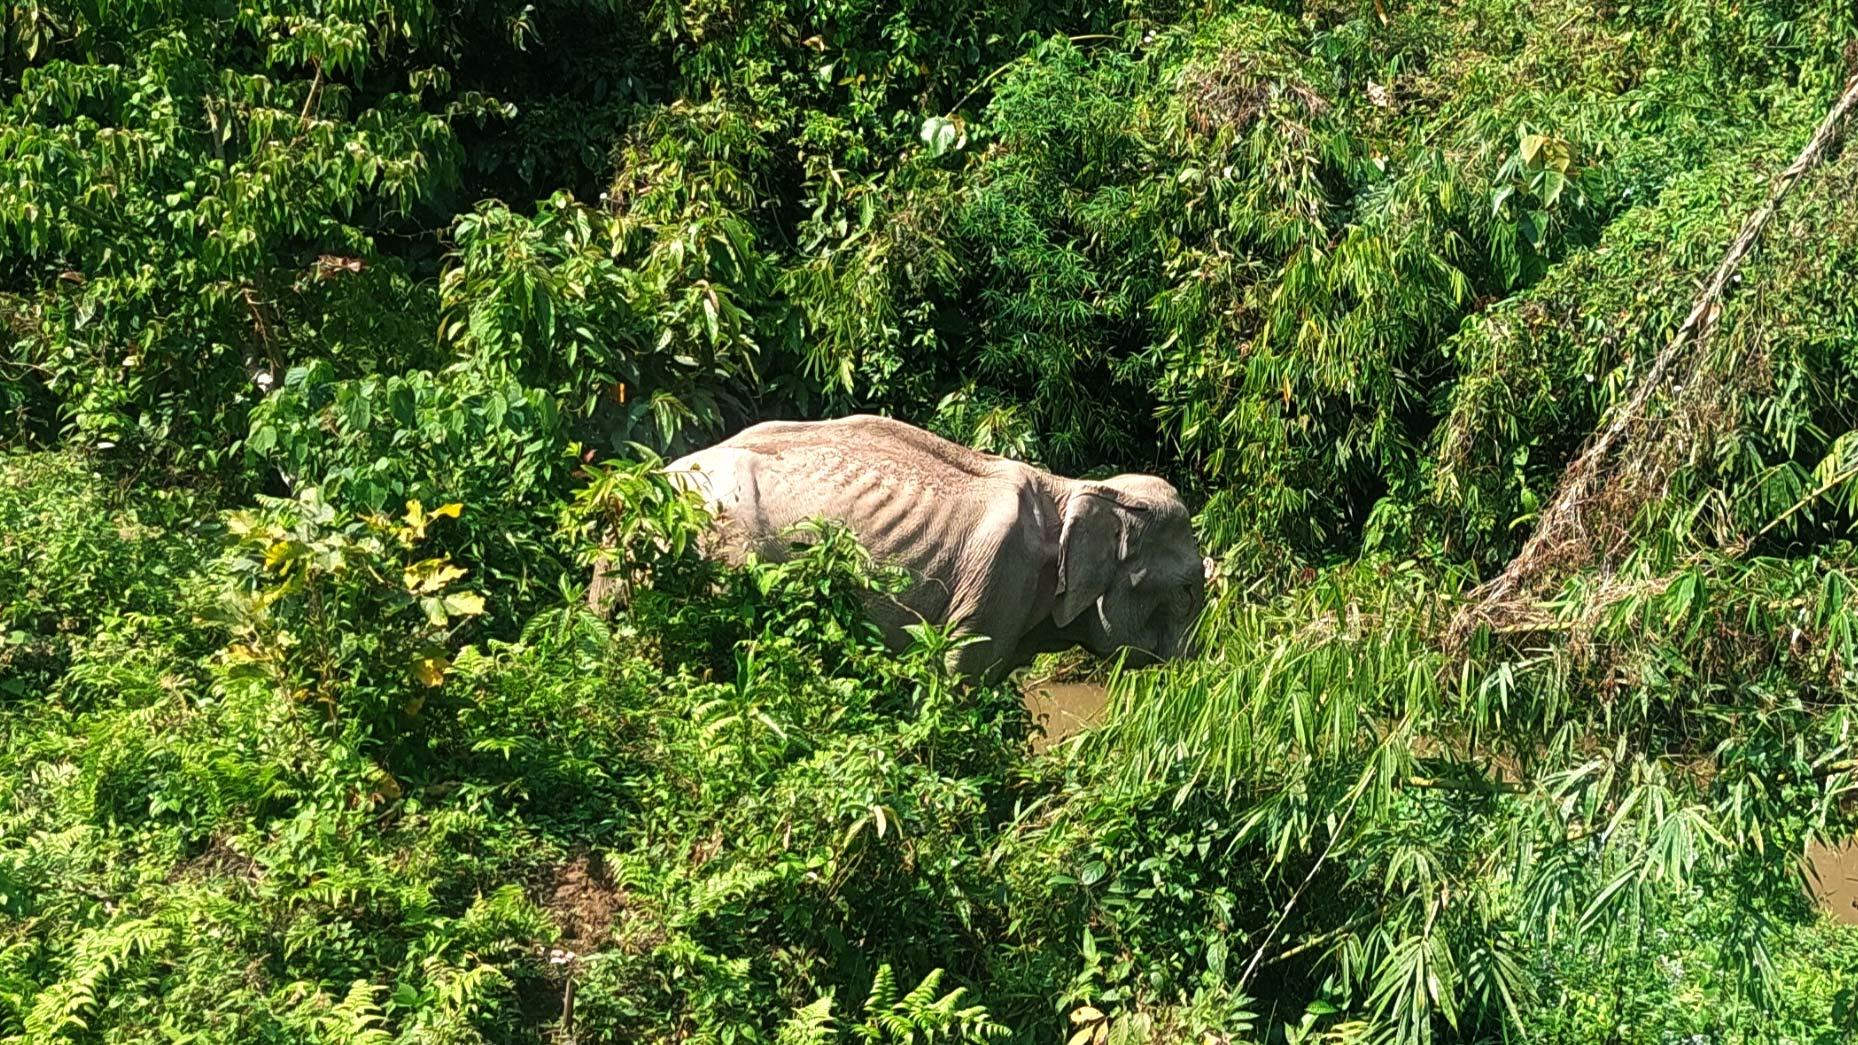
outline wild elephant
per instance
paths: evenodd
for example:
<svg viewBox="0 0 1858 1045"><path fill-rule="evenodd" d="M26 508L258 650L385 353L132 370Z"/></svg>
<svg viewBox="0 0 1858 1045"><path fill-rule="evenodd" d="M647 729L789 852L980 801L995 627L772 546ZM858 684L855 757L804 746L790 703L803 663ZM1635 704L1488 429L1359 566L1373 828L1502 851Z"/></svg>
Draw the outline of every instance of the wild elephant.
<svg viewBox="0 0 1858 1045"><path fill-rule="evenodd" d="M1203 558L1186 508L1173 486L1156 476L1130 473L1096 483L1052 475L1020 462L985 454L892 419L858 414L827 422L764 422L666 466L669 476L700 491L714 518L710 552L736 562L752 549L766 560L786 554L788 528L816 517L844 523L877 559L907 569L912 583L902 594L873 601L871 614L894 649L909 642L903 627L921 621L954 625L955 636L977 640L951 653L950 668L962 675L996 680L1037 655L1081 645L1103 655L1126 649L1137 663L1182 655L1204 601L1210 561ZM607 586L597 576L592 595L598 604Z"/></svg>

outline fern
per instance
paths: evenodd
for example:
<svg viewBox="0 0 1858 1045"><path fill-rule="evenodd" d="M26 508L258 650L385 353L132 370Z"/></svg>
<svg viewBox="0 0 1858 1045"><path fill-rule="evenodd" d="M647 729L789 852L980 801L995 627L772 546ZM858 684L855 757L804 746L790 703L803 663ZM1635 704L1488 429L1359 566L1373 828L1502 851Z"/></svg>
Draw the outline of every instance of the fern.
<svg viewBox="0 0 1858 1045"><path fill-rule="evenodd" d="M388 1045L395 1039L386 1027L387 1022L378 998L384 992L379 986L358 980L351 984L348 990L329 1010L317 1020L318 1028L329 1040L344 1045Z"/></svg>
<svg viewBox="0 0 1858 1045"><path fill-rule="evenodd" d="M829 993L798 1010L781 1025L776 1038L777 1045L829 1045L836 1039L835 1024L831 1013L833 996Z"/></svg>
<svg viewBox="0 0 1858 1045"><path fill-rule="evenodd" d="M1011 1034L1009 1029L993 1021L982 1005L962 1006L966 988L957 988L944 994L938 994L944 970L933 970L908 993L901 995L891 965L883 964L876 972L871 992L865 1004L863 1021L848 1028L855 1038L864 1042L905 1044L920 1041L946 1040L971 1043L1003 1040Z"/></svg>
<svg viewBox="0 0 1858 1045"><path fill-rule="evenodd" d="M77 942L61 976L37 996L23 1023L28 1036L34 1040L56 1040L90 1030L89 1015L105 1001L108 980L139 959L144 959L166 948L173 939L172 928L156 918L127 918L84 933Z"/></svg>
<svg viewBox="0 0 1858 1045"><path fill-rule="evenodd" d="M840 1028L831 1016L832 998L830 992L797 1011L780 1027L779 1045L820 1045L843 1040L910 1045L915 1042L946 1041L969 1043L1000 1041L1011 1035L1008 1028L991 1020L984 1005L962 1006L965 988L938 994L944 971L932 970L911 990L902 994L891 964L878 966L859 1021Z"/></svg>

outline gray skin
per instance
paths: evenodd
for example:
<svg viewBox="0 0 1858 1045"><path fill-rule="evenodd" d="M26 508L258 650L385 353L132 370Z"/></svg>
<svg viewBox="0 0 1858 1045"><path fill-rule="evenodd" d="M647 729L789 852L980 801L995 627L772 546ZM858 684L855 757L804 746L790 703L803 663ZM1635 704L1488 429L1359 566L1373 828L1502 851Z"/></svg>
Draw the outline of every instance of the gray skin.
<svg viewBox="0 0 1858 1045"><path fill-rule="evenodd" d="M1059 477L1015 461L975 451L892 419L857 414L828 422L765 422L666 466L669 476L700 491L715 518L708 553L739 563L748 551L776 561L789 552L786 530L813 518L845 523L877 560L906 568L915 582L898 597L874 600L870 612L893 649L907 645L909 623L955 624L954 635L979 641L951 652L949 666L957 674L994 681L1040 654L1082 645L1103 656L1127 649L1131 663L1149 663L1183 655L1203 603L1210 560L1203 559L1185 506L1172 485L1153 475L1121 475L1098 483Z"/></svg>

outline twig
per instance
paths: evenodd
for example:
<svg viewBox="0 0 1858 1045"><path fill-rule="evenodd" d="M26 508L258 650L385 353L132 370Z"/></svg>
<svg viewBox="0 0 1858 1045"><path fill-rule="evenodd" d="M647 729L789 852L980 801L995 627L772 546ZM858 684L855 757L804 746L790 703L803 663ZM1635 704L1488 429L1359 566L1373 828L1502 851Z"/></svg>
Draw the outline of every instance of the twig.
<svg viewBox="0 0 1858 1045"><path fill-rule="evenodd" d="M321 89L323 73L323 67L320 58L312 59L314 70L313 79L300 114L300 131L308 126L312 108L317 100Z"/></svg>
<svg viewBox="0 0 1858 1045"><path fill-rule="evenodd" d="M1358 781L1347 807L1332 833L1323 851L1290 897L1250 959L1236 986L1236 991L1242 992L1257 969L1267 949L1288 918L1300 898L1332 853L1366 788L1365 782Z"/></svg>
<svg viewBox="0 0 1858 1045"><path fill-rule="evenodd" d="M241 286L241 297L248 308L255 331L258 335L268 364L268 372L274 381L279 378L284 368L270 335L269 325L265 319L256 287L251 283L246 283ZM271 387L266 386L264 390L268 393Z"/></svg>
<svg viewBox="0 0 1858 1045"><path fill-rule="evenodd" d="M1836 474L1763 527L1754 536L1758 540L1837 485L1858 475L1858 463Z"/></svg>
<svg viewBox="0 0 1858 1045"><path fill-rule="evenodd" d="M1409 776L1405 782L1409 787L1424 790L1443 790L1482 794L1526 794L1528 789L1521 785L1502 781L1475 781Z"/></svg>
<svg viewBox="0 0 1858 1045"><path fill-rule="evenodd" d="M571 1043L575 1041L574 1018L575 984L572 966L570 966L564 987L562 1001L562 1007L561 1028L567 1042Z"/></svg>
<svg viewBox="0 0 1858 1045"><path fill-rule="evenodd" d="M1355 930L1371 916L1371 912L1356 917L1336 929L1328 931L1295 946L1286 949L1272 956L1265 964L1276 964L1331 942Z"/></svg>

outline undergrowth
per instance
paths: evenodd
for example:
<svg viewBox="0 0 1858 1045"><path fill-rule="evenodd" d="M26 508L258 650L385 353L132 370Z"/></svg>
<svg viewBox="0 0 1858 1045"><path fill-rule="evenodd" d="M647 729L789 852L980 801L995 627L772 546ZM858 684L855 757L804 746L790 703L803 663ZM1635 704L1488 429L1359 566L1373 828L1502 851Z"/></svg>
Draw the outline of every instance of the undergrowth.
<svg viewBox="0 0 1858 1045"><path fill-rule="evenodd" d="M1411 612L1443 598L1413 567L1359 568L1390 594L1364 606L1341 573L1278 605L1221 604L1222 653L1207 664L1124 676L1113 728L1033 757L1016 691L959 689L943 673L936 634L894 659L863 621L859 592L875 581L856 544L830 532L799 560L730 573L695 559L688 538L702 518L641 467L602 473L588 507L626 511L634 588L628 610L606 623L574 605L541 611L509 641L478 632L469 570L421 548L471 510L450 505L349 521L310 494L226 515L224 526L169 532L70 454L9 458L8 502L59 506L35 546L46 562L91 560L90 617L62 623L58 662L9 660L0 831L4 1028L24 1038L148 1039L181 1028L210 1040L535 1039L831 1040L830 1033L909 1041L910 1027L1042 1041L1060 1029L1145 1038L1318 1032L1351 1040L1378 1026L1420 1035L1436 1019L1470 1037L1553 1024L1571 1035L1650 1020L1709 1033L1755 1030L1780 1011L1799 1028L1827 1027L1852 1005L1848 934L1814 928L1788 864L1759 858L1850 821L1835 802L1849 778L1846 710L1760 696L1840 672L1851 651L1785 657L1757 677L1724 621L1762 628L1761 607L1843 590L1836 567L1770 572L1754 605L1669 592L1607 623L1622 636L1697 619L1699 679L1654 656L1631 669L1668 686L1576 710L1556 695L1609 688L1592 656L1500 660L1480 678L1430 652ZM1195 749L1168 742L1213 722L1221 726ZM1711 683L1714 671L1768 679L1745 688ZM1699 996L1719 997L1706 1018L1677 1015ZM1723 723L1752 715L1762 728L1726 737Z"/></svg>
<svg viewBox="0 0 1858 1045"><path fill-rule="evenodd" d="M1849 6L1806 0L1124 3L826 0L504 3L24 0L0 6L0 1031L3 1041L929 1041L1848 1041L1858 1020L1857 942L1803 899L1802 856L1855 829L1854 439L1854 153L1838 146L1802 175L1682 373L1645 400L1642 427L1524 613L1457 628L1469 594L1516 556L1585 438L1647 373L1730 240L1853 74ZM893 655L864 624L861 600L898 579L828 526L790 563L725 570L694 554L702 512L653 475L657 462L755 419L878 410L1070 475L1153 470L1186 492L1218 569L1200 658L1140 672L1104 664L1112 705L1104 726L1035 756L1019 693L946 678L940 633ZM612 559L624 603L609 621L582 609L593 558Z"/></svg>

